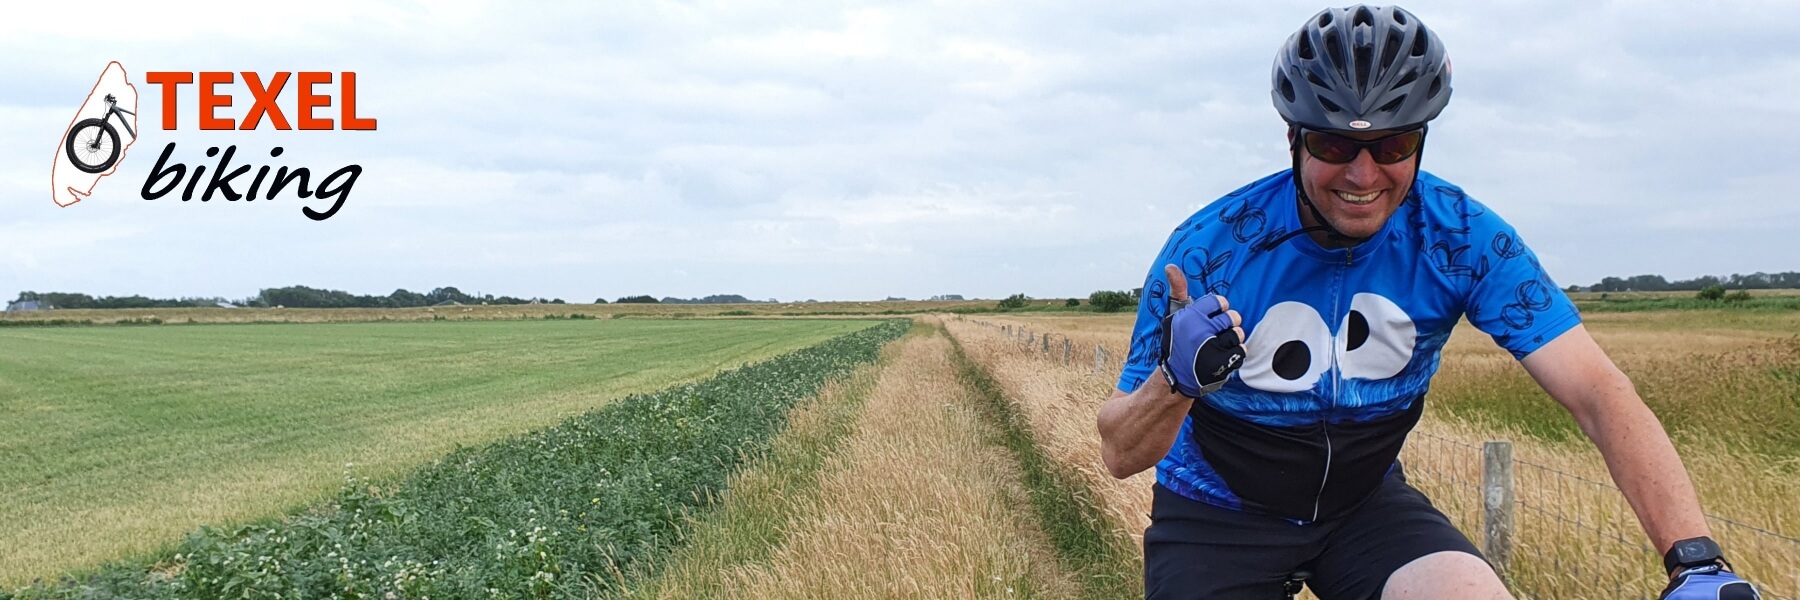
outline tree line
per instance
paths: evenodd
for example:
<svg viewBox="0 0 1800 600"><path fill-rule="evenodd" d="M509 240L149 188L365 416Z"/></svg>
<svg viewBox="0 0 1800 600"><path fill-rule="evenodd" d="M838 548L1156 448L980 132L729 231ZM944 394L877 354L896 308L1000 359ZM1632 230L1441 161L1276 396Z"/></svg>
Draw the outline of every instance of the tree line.
<svg viewBox="0 0 1800 600"><path fill-rule="evenodd" d="M401 288L387 295L360 295L338 290L311 288L306 285L262 289L255 296L234 300L218 297L185 297L174 299L150 298L138 295L96 297L81 293L22 291L14 302L37 301L45 308L66 309L112 309L206 307L225 305L241 307L333 308L404 308L433 306L450 303L470 305L566 304L562 298L524 298L486 294L468 294L454 287L443 287L420 293ZM688 304L775 303L777 299L751 300L736 293L693 298L657 297L646 295L627 296L616 299L615 303ZM607 298L597 298L594 304L608 304Z"/></svg>
<svg viewBox="0 0 1800 600"><path fill-rule="evenodd" d="M1598 283L1588 286L1570 285L1568 291L1608 292L1681 291L1698 291L1713 287L1735 290L1766 289L1800 289L1800 272L1765 273L1759 272L1751 274L1734 274L1727 276L1706 275L1695 278L1670 282L1660 275L1639 275L1625 278L1615 277L1605 277Z"/></svg>
<svg viewBox="0 0 1800 600"><path fill-rule="evenodd" d="M337 308L399 308L432 306L447 303L508 305L537 303L564 304L563 299L521 298L509 296L471 295L453 287L440 287L424 293L399 288L387 295L358 295L338 290L320 289L302 286L261 289L256 296L234 300L217 297L186 297L175 299L148 298L140 295L96 297L81 293L22 291L14 302L36 301L48 308L67 309L155 308L210 307L222 305L245 307Z"/></svg>

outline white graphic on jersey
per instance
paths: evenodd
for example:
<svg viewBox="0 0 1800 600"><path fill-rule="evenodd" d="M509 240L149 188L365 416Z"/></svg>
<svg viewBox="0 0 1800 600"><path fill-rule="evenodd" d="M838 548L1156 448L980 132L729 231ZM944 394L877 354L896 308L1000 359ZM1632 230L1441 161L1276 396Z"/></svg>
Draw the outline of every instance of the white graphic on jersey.
<svg viewBox="0 0 1800 600"><path fill-rule="evenodd" d="M1270 308L1255 327L1246 343L1246 360L1238 373L1241 380L1252 388L1268 392L1289 393L1311 390L1331 367L1332 359L1323 349L1330 348L1335 354L1341 375L1346 378L1387 379L1398 375L1410 362L1417 340L1417 331L1412 319L1394 302L1378 294L1358 293L1352 298L1351 307L1334 339L1319 312L1309 305L1295 301L1281 302Z"/></svg>
<svg viewBox="0 0 1800 600"><path fill-rule="evenodd" d="M1239 372L1240 378L1253 388L1269 392L1298 392L1311 389L1329 368L1330 358L1324 350L1330 347L1330 333L1322 317L1314 308L1304 303L1289 301L1276 304L1267 311L1246 342L1246 360Z"/></svg>
<svg viewBox="0 0 1800 600"><path fill-rule="evenodd" d="M1340 373L1346 378L1387 379L1399 374L1411 360L1418 334L1412 320L1397 304L1379 294L1359 293L1353 297L1350 311L1339 330L1336 345Z"/></svg>

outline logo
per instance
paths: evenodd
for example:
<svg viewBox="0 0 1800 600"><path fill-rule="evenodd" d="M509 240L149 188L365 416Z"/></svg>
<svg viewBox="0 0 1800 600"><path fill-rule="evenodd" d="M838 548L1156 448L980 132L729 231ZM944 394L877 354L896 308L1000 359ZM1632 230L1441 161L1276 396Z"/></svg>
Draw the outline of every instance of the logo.
<svg viewBox="0 0 1800 600"><path fill-rule="evenodd" d="M58 142L53 162L51 184L53 200L60 206L69 206L90 195L100 179L114 173L137 136L136 120L137 93L121 64L115 61L108 64Z"/></svg>
<svg viewBox="0 0 1800 600"><path fill-rule="evenodd" d="M198 93L196 124L200 130L249 131L267 127L278 130L375 131L376 119L356 115L356 72L333 73L320 71L278 72L266 76L255 72L224 72L151 71L144 74L146 83L157 88L161 99L161 130L176 131L181 104L178 93L184 85ZM327 202L321 210L301 205L301 212L308 218L320 222L340 212L364 168L352 163L315 179L312 169L273 165L234 164L239 146L208 147L203 155L217 160L212 169L200 163L190 168L176 155L177 143L170 140L163 149L138 195L145 201L159 200L179 190L180 201L233 203L276 200L284 190L299 198ZM130 145L137 140L137 92L118 61L109 64L59 142L51 179L53 198L59 206L69 206L91 194L99 179L115 172ZM223 112L235 105L228 86L236 85L239 74L251 98L241 120ZM279 102L287 88L293 90L294 106L287 112ZM281 158L287 149L277 145L267 152L269 158ZM321 115L336 104L339 119ZM334 75L340 78L333 94Z"/></svg>
<svg viewBox="0 0 1800 600"><path fill-rule="evenodd" d="M1354 129L1367 129L1373 125L1369 122L1364 120L1356 120L1351 122L1347 125Z"/></svg>

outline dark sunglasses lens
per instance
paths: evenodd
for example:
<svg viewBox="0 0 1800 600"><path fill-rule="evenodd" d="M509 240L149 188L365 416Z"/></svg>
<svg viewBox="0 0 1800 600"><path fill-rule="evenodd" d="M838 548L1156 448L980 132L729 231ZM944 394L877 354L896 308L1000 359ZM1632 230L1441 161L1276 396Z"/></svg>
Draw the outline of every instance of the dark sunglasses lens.
<svg viewBox="0 0 1800 600"><path fill-rule="evenodd" d="M1405 160L1415 154L1419 148L1423 136L1422 132L1412 131L1382 139L1372 150L1372 157L1377 163L1386 164L1393 164Z"/></svg>
<svg viewBox="0 0 1800 600"><path fill-rule="evenodd" d="M1354 141L1335 135L1318 132L1306 132L1304 138L1308 152L1317 159L1331 163L1347 163L1354 159L1360 148Z"/></svg>

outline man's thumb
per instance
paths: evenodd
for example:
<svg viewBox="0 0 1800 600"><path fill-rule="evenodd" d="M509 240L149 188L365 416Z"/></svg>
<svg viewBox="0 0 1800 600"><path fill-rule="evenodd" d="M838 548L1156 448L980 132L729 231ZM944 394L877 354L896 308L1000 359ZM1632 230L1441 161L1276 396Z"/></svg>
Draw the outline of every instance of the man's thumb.
<svg viewBox="0 0 1800 600"><path fill-rule="evenodd" d="M1169 284L1169 299L1178 302L1186 302L1190 300L1188 293L1188 282L1186 277L1176 265L1168 263L1165 267L1165 274Z"/></svg>

